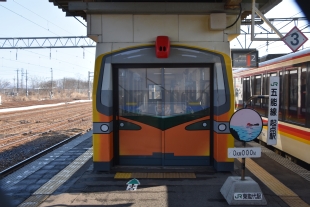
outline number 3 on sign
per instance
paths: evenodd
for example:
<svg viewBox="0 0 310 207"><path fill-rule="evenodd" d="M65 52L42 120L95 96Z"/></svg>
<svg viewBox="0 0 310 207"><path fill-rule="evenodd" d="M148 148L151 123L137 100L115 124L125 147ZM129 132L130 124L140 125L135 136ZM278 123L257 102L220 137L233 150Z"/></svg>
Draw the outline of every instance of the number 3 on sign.
<svg viewBox="0 0 310 207"><path fill-rule="evenodd" d="M300 47L309 39L295 26L292 30L285 35L282 39L286 45L288 45L293 52L297 51L299 47Z"/></svg>
<svg viewBox="0 0 310 207"><path fill-rule="evenodd" d="M294 41L291 41L291 43L294 47L295 46L299 44L298 36L299 37L298 33L292 33L291 36L291 38L292 36Z"/></svg>

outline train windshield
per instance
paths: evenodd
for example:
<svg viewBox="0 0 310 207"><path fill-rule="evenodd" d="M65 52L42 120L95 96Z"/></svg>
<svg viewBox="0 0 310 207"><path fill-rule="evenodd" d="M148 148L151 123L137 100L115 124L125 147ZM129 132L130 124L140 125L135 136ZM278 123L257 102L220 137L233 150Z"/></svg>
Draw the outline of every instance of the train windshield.
<svg viewBox="0 0 310 207"><path fill-rule="evenodd" d="M225 103L225 95L223 96L224 89L223 76L221 72L221 67L215 66L216 69L215 80L210 81L210 72L212 65L206 67L180 68L130 68L128 69L120 68L118 72L119 76L119 115L147 115L159 117L166 117L197 113L203 113L208 116L211 99L210 84L214 81L214 96L216 96L214 103L217 106Z"/></svg>
<svg viewBox="0 0 310 207"><path fill-rule="evenodd" d="M119 105L117 113L122 116L126 114L132 116L139 115L157 117L170 117L195 113L199 117L205 116L210 107L214 107L214 115L220 115L226 113L230 108L230 92L225 62L222 56L211 52L174 47L171 48L169 59L162 59L154 57L154 48L147 47L114 54L103 59L101 74L101 89L98 93L100 103L98 109L101 112L108 115L112 115L112 109L115 104Z"/></svg>

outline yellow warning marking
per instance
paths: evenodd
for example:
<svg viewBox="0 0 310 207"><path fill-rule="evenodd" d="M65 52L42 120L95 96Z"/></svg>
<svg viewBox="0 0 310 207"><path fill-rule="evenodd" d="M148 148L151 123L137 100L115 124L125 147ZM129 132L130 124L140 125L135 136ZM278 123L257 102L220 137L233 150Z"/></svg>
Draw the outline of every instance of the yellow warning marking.
<svg viewBox="0 0 310 207"><path fill-rule="evenodd" d="M137 178L151 178L155 179L166 178L174 178L172 179L181 178L196 178L195 173L119 173L119 172L115 174L114 179L120 179Z"/></svg>
<svg viewBox="0 0 310 207"><path fill-rule="evenodd" d="M116 179L124 179L131 178L131 174L133 173L116 173L114 177Z"/></svg>
<svg viewBox="0 0 310 207"><path fill-rule="evenodd" d="M163 173L148 173L147 178L164 178Z"/></svg>
<svg viewBox="0 0 310 207"><path fill-rule="evenodd" d="M179 177L182 178L196 178L195 173L179 173Z"/></svg>
<svg viewBox="0 0 310 207"><path fill-rule="evenodd" d="M147 173L132 173L132 178L147 178Z"/></svg>
<svg viewBox="0 0 310 207"><path fill-rule="evenodd" d="M164 178L179 178L179 173L164 173Z"/></svg>
<svg viewBox="0 0 310 207"><path fill-rule="evenodd" d="M246 162L246 168L249 170L259 179L271 190L290 206L293 207L309 207L309 205L301 199L300 198L299 196L273 176L271 175L251 159L247 157ZM241 162L241 157L237 159Z"/></svg>
<svg viewBox="0 0 310 207"><path fill-rule="evenodd" d="M309 205L302 200L298 197L288 197L280 196L281 199L286 202L289 206L294 207L309 207L310 205Z"/></svg>

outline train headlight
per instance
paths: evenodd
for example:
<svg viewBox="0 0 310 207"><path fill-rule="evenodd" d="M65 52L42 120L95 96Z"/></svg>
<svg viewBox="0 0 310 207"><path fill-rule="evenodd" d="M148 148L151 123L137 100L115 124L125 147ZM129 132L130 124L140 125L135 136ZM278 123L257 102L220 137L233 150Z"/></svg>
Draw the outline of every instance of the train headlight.
<svg viewBox="0 0 310 207"><path fill-rule="evenodd" d="M109 130L109 126L105 124L101 125L100 129L104 132L107 132Z"/></svg>
<svg viewBox="0 0 310 207"><path fill-rule="evenodd" d="M219 124L218 127L219 131L225 131L227 127L226 126L225 124Z"/></svg>

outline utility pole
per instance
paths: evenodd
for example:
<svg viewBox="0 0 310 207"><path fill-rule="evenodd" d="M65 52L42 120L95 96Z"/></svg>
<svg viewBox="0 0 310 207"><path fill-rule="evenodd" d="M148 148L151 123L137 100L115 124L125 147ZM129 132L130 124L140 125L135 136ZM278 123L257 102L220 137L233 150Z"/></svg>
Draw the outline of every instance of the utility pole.
<svg viewBox="0 0 310 207"><path fill-rule="evenodd" d="M17 93L18 95L19 87L19 80L18 76L19 70L17 68Z"/></svg>
<svg viewBox="0 0 310 207"><path fill-rule="evenodd" d="M21 89L23 89L23 75L24 77L23 67L21 70Z"/></svg>
<svg viewBox="0 0 310 207"><path fill-rule="evenodd" d="M90 71L88 71L88 98L90 101Z"/></svg>
<svg viewBox="0 0 310 207"><path fill-rule="evenodd" d="M78 93L80 93L80 86L79 88L80 79L78 77Z"/></svg>
<svg viewBox="0 0 310 207"><path fill-rule="evenodd" d="M26 71L26 95L28 98L28 93L27 80L28 82L27 73L27 69Z"/></svg>
<svg viewBox="0 0 310 207"><path fill-rule="evenodd" d="M90 100L91 99L90 92L90 77L94 77L90 75L92 74L90 73L92 72L88 71L88 99Z"/></svg>
<svg viewBox="0 0 310 207"><path fill-rule="evenodd" d="M65 91L65 78L63 78L63 91Z"/></svg>
<svg viewBox="0 0 310 207"><path fill-rule="evenodd" d="M15 87L16 87L15 82L15 78L13 78L14 83L14 87ZM14 89L13 87L13 95L14 93Z"/></svg>
<svg viewBox="0 0 310 207"><path fill-rule="evenodd" d="M51 67L51 90L50 99L52 99L53 95L53 70Z"/></svg>

